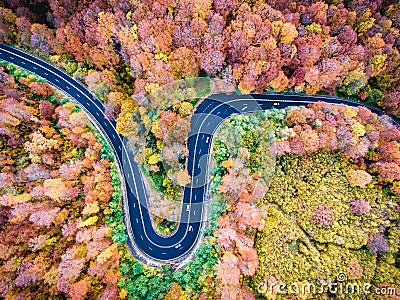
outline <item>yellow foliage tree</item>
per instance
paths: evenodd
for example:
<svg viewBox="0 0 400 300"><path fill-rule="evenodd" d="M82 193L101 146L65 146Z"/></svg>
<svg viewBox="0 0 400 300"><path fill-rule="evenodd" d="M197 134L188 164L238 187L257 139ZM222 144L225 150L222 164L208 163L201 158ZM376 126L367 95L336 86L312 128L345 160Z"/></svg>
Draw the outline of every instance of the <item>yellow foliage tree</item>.
<svg viewBox="0 0 400 300"><path fill-rule="evenodd" d="M207 14L210 10L212 6L212 0L195 0L194 2L194 6L193 13L194 17L198 17L204 20Z"/></svg>
<svg viewBox="0 0 400 300"><path fill-rule="evenodd" d="M79 222L77 226L79 228L81 228L93 225L98 221L98 216L94 216L90 217L84 221Z"/></svg>
<svg viewBox="0 0 400 300"><path fill-rule="evenodd" d="M103 264L109 260L115 253L118 253L118 249L117 244L113 243L113 244L101 252L97 257L96 261L101 264Z"/></svg>
<svg viewBox="0 0 400 300"><path fill-rule="evenodd" d="M298 35L298 33L295 25L291 23L285 23L282 25L281 32L281 42L287 44L291 44L293 41Z"/></svg>
<svg viewBox="0 0 400 300"><path fill-rule="evenodd" d="M133 121L131 112L124 115L120 115L117 119L116 131L120 134L127 136L134 135L138 133L136 126L136 123Z"/></svg>
<svg viewBox="0 0 400 300"><path fill-rule="evenodd" d="M153 154L149 157L148 162L148 164L152 165L153 164L157 164L160 160L160 158L158 154Z"/></svg>
<svg viewBox="0 0 400 300"><path fill-rule="evenodd" d="M306 26L306 28L305 28L308 33L312 33L319 34L322 32L322 28L320 24L314 22L311 24Z"/></svg>
<svg viewBox="0 0 400 300"><path fill-rule="evenodd" d="M180 104L179 110L179 114L185 116L190 114L193 108L193 106L190 102L186 102L186 101Z"/></svg>
<svg viewBox="0 0 400 300"><path fill-rule="evenodd" d="M369 8L368 8L360 18L357 23L355 27L355 29L359 36L363 35L364 34L370 29L371 29L375 22L375 20L372 16L372 14Z"/></svg>
<svg viewBox="0 0 400 300"><path fill-rule="evenodd" d="M360 137L364 136L366 132L365 127L366 126L364 126L358 122L355 122L355 123L351 125L350 129L352 133Z"/></svg>
<svg viewBox="0 0 400 300"><path fill-rule="evenodd" d="M274 89L278 92L280 92L286 89L289 82L289 80L282 71L279 71L278 76L269 83L270 87Z"/></svg>
<svg viewBox="0 0 400 300"><path fill-rule="evenodd" d="M373 70L372 76L376 76L380 74L383 71L387 57L387 55L385 54L380 54L373 56L370 62L371 66L372 64Z"/></svg>

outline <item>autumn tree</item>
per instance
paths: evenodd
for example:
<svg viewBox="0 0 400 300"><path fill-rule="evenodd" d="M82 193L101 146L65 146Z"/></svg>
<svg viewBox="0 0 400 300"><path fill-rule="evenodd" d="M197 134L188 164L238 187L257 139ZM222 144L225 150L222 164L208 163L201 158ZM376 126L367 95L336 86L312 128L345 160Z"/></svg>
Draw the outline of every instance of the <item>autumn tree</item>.
<svg viewBox="0 0 400 300"><path fill-rule="evenodd" d="M188 76L193 76L198 73L199 69L198 64L195 53L191 50L185 47L180 47L172 52L171 57L171 64L175 79L179 79Z"/></svg>
<svg viewBox="0 0 400 300"><path fill-rule="evenodd" d="M51 119L54 113L55 109L55 108L51 103L47 101L42 101L41 99L39 106L39 110L42 117L48 120L52 120Z"/></svg>
<svg viewBox="0 0 400 300"><path fill-rule="evenodd" d="M15 22L16 25L18 29L18 44L23 47L27 49L30 45L31 35L31 22L25 17L18 17Z"/></svg>
<svg viewBox="0 0 400 300"><path fill-rule="evenodd" d="M5 7L0 7L0 43L9 42L7 43L12 43L13 39L14 38L12 33L13 31L13 27L15 26L16 16L11 9L3 8Z"/></svg>
<svg viewBox="0 0 400 300"><path fill-rule="evenodd" d="M44 98L46 98L54 94L53 90L49 84L44 82L31 82L29 86L32 91L36 94Z"/></svg>
<svg viewBox="0 0 400 300"><path fill-rule="evenodd" d="M117 246L110 237L111 229L105 225L105 214L110 214L109 203L113 194L115 201L119 201L118 194L114 194L113 182L118 182L117 172L105 157L101 141L83 113L71 101L60 105L61 99L47 84L34 82L34 78L22 72L18 73L20 77L18 81L6 69L1 69L0 74L3 83L0 87L3 96L0 102L1 127L0 184L0 253L2 263L0 267L0 297L6 298L13 294L23 298L53 297L62 294L78 299L90 293L96 298L113 299L119 292L117 285L119 278L118 268L120 260ZM46 97L51 95L52 103L45 101L32 101L33 97ZM14 166L14 157L20 157L20 153L28 153L21 162ZM17 138L21 141L10 146L10 141Z"/></svg>
<svg viewBox="0 0 400 300"><path fill-rule="evenodd" d="M32 49L35 49L35 53L41 56L46 57L51 53L52 49L54 46L54 34L52 30L50 29L45 25L34 23L31 27L31 33L32 33L30 41L30 45Z"/></svg>

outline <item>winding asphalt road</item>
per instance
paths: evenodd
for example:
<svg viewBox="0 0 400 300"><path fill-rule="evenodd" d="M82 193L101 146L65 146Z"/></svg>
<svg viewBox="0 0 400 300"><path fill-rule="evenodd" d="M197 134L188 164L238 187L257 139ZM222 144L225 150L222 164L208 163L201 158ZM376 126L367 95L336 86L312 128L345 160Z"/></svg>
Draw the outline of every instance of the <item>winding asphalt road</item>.
<svg viewBox="0 0 400 300"><path fill-rule="evenodd" d="M304 105L320 101L337 104L343 104L356 107L362 104L333 97L272 94L230 95L224 94L214 95L201 102L197 107L191 121L191 129L188 139L188 147L189 151L187 167L192 179L191 183L183 188L183 201L180 224L176 232L170 236L162 236L154 230L147 206L147 200L146 191L138 165L134 161L132 151L124 138L115 131L115 122L105 117L103 104L84 87L68 75L46 62L23 51L5 44L0 44L0 59L14 64L38 75L57 88L65 92L87 112L90 118L110 143L115 153L120 170L123 170L122 183L125 192L124 199L124 218L129 238L128 243L131 249L144 261L155 264L170 263L177 264L192 254L201 239L203 227L207 220L206 201L209 194L209 172L208 168L213 135L221 123L234 113L246 113L262 110ZM381 111L373 107L368 107L376 113L382 115Z"/></svg>

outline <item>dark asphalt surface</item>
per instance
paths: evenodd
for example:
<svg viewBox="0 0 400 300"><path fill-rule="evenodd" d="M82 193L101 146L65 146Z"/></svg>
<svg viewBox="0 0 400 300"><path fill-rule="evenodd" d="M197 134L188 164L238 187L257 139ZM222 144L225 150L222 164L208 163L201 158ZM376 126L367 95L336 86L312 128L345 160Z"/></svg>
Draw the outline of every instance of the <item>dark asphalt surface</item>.
<svg viewBox="0 0 400 300"><path fill-rule="evenodd" d="M129 237L128 245L143 257L157 263L174 263L188 256L194 249L201 236L202 222L206 222L205 209L205 200L209 192L209 173L208 166L213 134L220 124L233 113L244 113L275 108L304 105L320 101L337 104L343 104L356 107L362 104L333 97L272 94L230 95L217 95L207 98L197 106L191 122L191 130L188 140L189 153L187 166L189 173L192 177L192 182L184 188L184 193L181 217L181 222L176 232L170 236L161 236L154 230L146 204L146 195L143 181L138 165L134 162L132 153L122 137L115 131L115 122L107 119L104 115L104 108L101 102L84 87L69 76L52 65L25 52L1 43L0 48L0 60L8 61L42 77L55 87L65 92L81 106L97 124L102 133L112 145L114 151L125 181L126 190L124 218ZM378 114L383 114L378 108L367 107Z"/></svg>

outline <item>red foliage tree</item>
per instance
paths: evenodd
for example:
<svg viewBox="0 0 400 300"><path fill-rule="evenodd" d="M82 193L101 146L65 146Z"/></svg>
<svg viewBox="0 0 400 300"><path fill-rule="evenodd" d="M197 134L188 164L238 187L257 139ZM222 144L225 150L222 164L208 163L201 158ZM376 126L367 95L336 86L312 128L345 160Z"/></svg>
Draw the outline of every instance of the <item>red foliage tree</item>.
<svg viewBox="0 0 400 300"><path fill-rule="evenodd" d="M29 84L29 86L33 92L44 98L48 97L54 94L54 92L52 88L48 83L42 82L33 82Z"/></svg>
<svg viewBox="0 0 400 300"><path fill-rule="evenodd" d="M42 101L42 99L39 103L39 109L41 116L47 120L51 120L53 115L55 111L55 108L50 102L46 101Z"/></svg>
<svg viewBox="0 0 400 300"><path fill-rule="evenodd" d="M4 173L6 172L1 172L0 175L0 189L4 189L3 188L12 186L16 181L16 176L14 174Z"/></svg>
<svg viewBox="0 0 400 300"><path fill-rule="evenodd" d="M163 140L167 138L168 137L168 133L172 127L180 119L179 115L173 112L166 111L162 111L159 118L157 122L153 123L151 131L157 138Z"/></svg>
<svg viewBox="0 0 400 300"><path fill-rule="evenodd" d="M372 170L376 170L378 174L378 177L383 180L388 180L390 181L395 180L399 180L400 178L400 166L398 163L392 162L379 162L377 163L371 164Z"/></svg>
<svg viewBox="0 0 400 300"><path fill-rule="evenodd" d="M83 258L76 258L77 249L75 245L74 247L68 249L61 257L61 262L58 268L57 277L57 289L61 292L68 293L71 285L78 277L81 271L84 267L85 259Z"/></svg>
<svg viewBox="0 0 400 300"><path fill-rule="evenodd" d="M193 76L198 73L199 69L198 63L196 59L195 53L191 50L185 47L180 47L172 52L171 57L171 65L174 75L176 79L182 78L188 76Z"/></svg>

